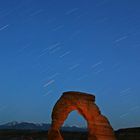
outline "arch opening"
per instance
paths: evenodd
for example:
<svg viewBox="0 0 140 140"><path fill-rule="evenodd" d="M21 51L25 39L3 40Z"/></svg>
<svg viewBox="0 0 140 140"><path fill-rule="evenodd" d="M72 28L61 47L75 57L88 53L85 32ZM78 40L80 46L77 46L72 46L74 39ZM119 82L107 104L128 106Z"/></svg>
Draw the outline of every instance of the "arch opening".
<svg viewBox="0 0 140 140"><path fill-rule="evenodd" d="M79 130L87 131L87 120L76 110L74 110L70 112L66 120L64 121L63 125L64 129L66 127L74 127L72 128L77 127L77 131L79 127Z"/></svg>

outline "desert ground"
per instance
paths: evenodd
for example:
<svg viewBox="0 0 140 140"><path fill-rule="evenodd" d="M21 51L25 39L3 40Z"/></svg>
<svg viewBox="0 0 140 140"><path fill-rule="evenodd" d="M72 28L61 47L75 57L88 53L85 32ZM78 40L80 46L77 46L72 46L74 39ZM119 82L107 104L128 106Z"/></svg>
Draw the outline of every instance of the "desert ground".
<svg viewBox="0 0 140 140"><path fill-rule="evenodd" d="M47 131L31 130L0 130L0 140L47 140ZM117 139L118 140L140 140L140 128L130 128L126 129L120 129L116 131L115 132ZM64 139L65 140L87 140L87 132L77 132L63 131L61 132Z"/></svg>

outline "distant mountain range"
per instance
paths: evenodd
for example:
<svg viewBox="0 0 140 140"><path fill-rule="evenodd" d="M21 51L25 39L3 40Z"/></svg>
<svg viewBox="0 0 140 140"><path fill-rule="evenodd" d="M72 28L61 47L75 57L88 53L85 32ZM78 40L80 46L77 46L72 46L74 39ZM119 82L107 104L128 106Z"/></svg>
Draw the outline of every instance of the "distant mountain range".
<svg viewBox="0 0 140 140"><path fill-rule="evenodd" d="M48 130L50 128L50 124L44 123L34 123L24 122L20 122L12 121L14 122L9 122L5 124L1 125L0 124L0 128L1 130L6 129L10 129L25 130ZM64 126L60 129L66 131L78 131L83 132L81 131L86 131L86 128L83 128L75 126Z"/></svg>
<svg viewBox="0 0 140 140"><path fill-rule="evenodd" d="M37 137L39 138L35 140L40 140L40 136L43 140L45 136L46 138L46 131L50 128L50 124L44 123L39 124L37 123L19 122L11 122L1 125L0 126L0 140L21 140L21 136L27 136L31 137L33 136L37 138ZM86 128L82 128L77 126L65 126L61 128L61 129L66 140L67 139L73 139L73 137L74 135L77 140L85 140L87 136L87 130ZM120 129L116 131L115 132L117 139L118 140L140 140L140 127L136 127L138 128L132 128Z"/></svg>

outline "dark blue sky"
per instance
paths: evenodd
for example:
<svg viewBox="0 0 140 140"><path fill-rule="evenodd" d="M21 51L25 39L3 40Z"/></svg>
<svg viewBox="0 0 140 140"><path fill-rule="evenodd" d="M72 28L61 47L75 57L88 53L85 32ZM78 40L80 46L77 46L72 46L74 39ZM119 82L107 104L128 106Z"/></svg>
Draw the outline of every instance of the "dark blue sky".
<svg viewBox="0 0 140 140"><path fill-rule="evenodd" d="M50 116L53 106L62 93L63 91L74 90L82 91L92 93L96 96L96 101L104 115L108 117L113 127L116 129L123 127L127 127L140 126L140 68L140 1L138 0L1 0L0 3L0 124L11 121L47 122L51 121ZM70 116L64 124L84 126L86 121L75 112L70 114Z"/></svg>

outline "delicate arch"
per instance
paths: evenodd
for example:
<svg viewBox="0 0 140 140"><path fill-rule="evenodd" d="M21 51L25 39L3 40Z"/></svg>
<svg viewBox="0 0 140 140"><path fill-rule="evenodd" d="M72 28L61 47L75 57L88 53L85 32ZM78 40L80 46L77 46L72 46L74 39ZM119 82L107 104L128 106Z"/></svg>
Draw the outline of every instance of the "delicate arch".
<svg viewBox="0 0 140 140"><path fill-rule="evenodd" d="M87 122L88 134L88 140L116 140L115 137L114 132L108 120L105 116L101 115L101 113L98 107L95 103L95 96L90 94L79 92L70 91L68 92L64 92L62 96L60 98L56 103L53 109L52 114L52 122L51 127L48 133L48 140L63 140L59 130L68 116L71 111L77 110L84 118Z"/></svg>

